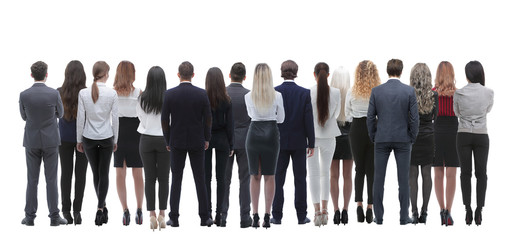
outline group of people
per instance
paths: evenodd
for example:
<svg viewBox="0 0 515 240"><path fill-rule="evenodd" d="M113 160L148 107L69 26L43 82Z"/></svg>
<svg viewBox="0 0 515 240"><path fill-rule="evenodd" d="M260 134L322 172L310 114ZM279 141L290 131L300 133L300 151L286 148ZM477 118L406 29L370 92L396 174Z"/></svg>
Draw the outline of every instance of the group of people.
<svg viewBox="0 0 515 240"><path fill-rule="evenodd" d="M143 224L142 206L144 195L152 229L179 226L179 206L183 172L188 154L194 178L201 226L226 226L231 179L235 159L238 166L239 183L240 227L270 228L270 224L282 224L285 180L289 164L292 159L295 192L294 201L299 225L311 222L307 215L307 176L315 213L313 221L315 226L327 225L329 216L328 203L331 194L334 211L333 224L348 223L348 208L352 191L352 166L355 161L354 188L358 222L383 224L383 197L387 163L392 150L396 158L400 207L400 224L426 223L429 200L432 186L431 165L435 172L435 192L438 200L442 225L453 225L451 210L455 192L457 167L461 167L461 184L467 224L481 224L487 181L486 169L489 145L485 116L493 106L493 91L485 87L484 69L478 61L470 61L465 68L468 85L456 90L453 66L447 61L439 63L433 88L431 72L425 63L417 63L410 71L410 86L400 82L403 66L402 60L392 59L387 64L388 82L381 84L376 64L368 60L360 62L355 71L354 84L351 88L349 71L340 66L333 73L329 84L330 66L322 62L316 64L313 74L317 84L308 90L296 84L298 65L290 59L281 64L281 76L285 81L274 89L271 68L262 62L255 67L251 91L241 85L246 78L245 64L238 62L232 66L229 76L231 82L226 88L222 71L215 66L206 73L205 90L191 85L195 67L189 62L182 62L178 68L179 86L167 90L166 75L161 67L156 66L149 69L144 92L134 87L135 67L130 61L121 61L117 68L113 89L106 87L110 68L105 61L96 62L93 67L93 85L87 89L85 72L81 61L72 61L66 66L64 84L56 90L46 86L47 64L38 60L31 68L34 85L20 94L20 113L26 124L23 144L26 150L27 182L25 217L21 224L33 226L37 208L37 188L41 163L44 162L51 226L82 222L81 213L87 169L89 163L98 200L95 224L99 226L108 222L108 212L105 201L108 191L111 156L113 152L118 193L123 211L123 225L129 225L131 216L128 209L125 182L127 167L132 168L137 204L135 223ZM472 157L474 161L477 183L477 206L473 215L471 204ZM216 206L211 205L212 154L215 149ZM57 182L58 154L61 162L61 195L63 218L59 215ZM262 224L258 212L262 177L264 182L265 211ZM417 202L419 170L421 172L423 204L419 215ZM343 209L339 208L339 189L340 164L343 177ZM75 191L72 216L71 185L75 171ZM363 206L363 195L366 176L368 201ZM165 222L165 213L169 194L169 220ZM156 212L156 180L159 184L157 197L160 210ZM411 198L412 216L408 216ZM169 187L170 168L172 183Z"/></svg>

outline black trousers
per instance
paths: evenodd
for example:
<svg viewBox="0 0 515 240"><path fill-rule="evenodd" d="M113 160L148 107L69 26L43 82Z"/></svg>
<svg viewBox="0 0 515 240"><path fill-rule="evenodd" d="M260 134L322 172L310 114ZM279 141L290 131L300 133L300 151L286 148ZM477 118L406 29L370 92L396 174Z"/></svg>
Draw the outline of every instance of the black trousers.
<svg viewBox="0 0 515 240"><path fill-rule="evenodd" d="M241 219L247 219L247 217L250 217L250 202L251 204L250 195L250 176L249 172L248 161L245 149L234 149L234 154L229 159L227 163L226 169L225 180L226 188L224 200L222 210L222 214L226 216L229 208L229 197L230 189L233 167L234 160L235 158L238 166L239 188L239 193L240 215Z"/></svg>
<svg viewBox="0 0 515 240"><path fill-rule="evenodd" d="M217 194L216 213L222 213L222 207L224 203L224 198L226 190L225 177L226 171L226 167L228 160L230 152L229 140L225 131L221 132L213 132L210 142L209 147L205 152L205 168L206 186L208 202L208 209L210 216L212 212L211 190L212 168L212 152L215 148L216 161L215 172L216 172Z"/></svg>
<svg viewBox="0 0 515 240"><path fill-rule="evenodd" d="M70 212L72 203L71 200L71 191L73 174L75 171L75 183L74 187L75 193L73 203L73 212L81 212L86 181L86 177L88 164L88 161L85 154L76 150L76 142L66 142L62 141L59 147L59 152L61 167L61 183L60 181L61 188L62 210L64 212ZM75 154L75 165L74 162L74 152Z"/></svg>
<svg viewBox="0 0 515 240"><path fill-rule="evenodd" d="M283 216L284 194L283 186L284 186L287 170L291 156L293 169L295 193L294 204L296 209L298 221L302 221L306 218L307 210L307 188L306 177L307 173L306 166L306 148L300 148L302 149L290 150L280 150L278 160L275 178L276 182L275 192L272 209L272 214L275 219L281 220Z"/></svg>
<svg viewBox="0 0 515 240"><path fill-rule="evenodd" d="M196 188L199 209L198 210L201 221L205 221L209 218L206 186L205 181L205 166L204 162L205 152L203 149L194 150L188 149L179 149L172 146L171 155L171 166L172 178L170 202L170 210L169 217L172 219L177 220L179 216L179 209L181 190L184 167L185 167L186 155L188 154Z"/></svg>
<svg viewBox="0 0 515 240"><path fill-rule="evenodd" d="M105 200L108 192L109 184L109 174L111 158L113 151L114 144L113 141L113 137L101 140L94 140L83 137L83 148L92 170L94 186L98 199L97 208L103 208L105 205Z"/></svg>
<svg viewBox="0 0 515 240"><path fill-rule="evenodd" d="M461 167L461 176L460 174L463 202L465 206L471 206L471 189L472 167L472 163L474 163L475 175L477 180L476 187L477 207L482 208L485 204L485 198L487 186L487 166L489 147L489 138L488 134L476 134L459 132L457 135L457 151ZM471 160L473 155L474 161Z"/></svg>
<svg viewBox="0 0 515 240"><path fill-rule="evenodd" d="M363 196L364 180L366 175L367 182L368 204L373 204L374 165L374 146L369 137L366 122L366 117L361 118L354 118L351 127L349 135L352 154L355 162L355 202L363 202Z"/></svg>
<svg viewBox="0 0 515 240"><path fill-rule="evenodd" d="M145 194L148 211L155 211L155 193L156 179L159 183L158 193L159 205L159 209L164 211L167 207L167 203L169 192L170 155L166 148L166 142L163 136L153 136L141 134L139 144L139 152L143 163L145 178Z"/></svg>

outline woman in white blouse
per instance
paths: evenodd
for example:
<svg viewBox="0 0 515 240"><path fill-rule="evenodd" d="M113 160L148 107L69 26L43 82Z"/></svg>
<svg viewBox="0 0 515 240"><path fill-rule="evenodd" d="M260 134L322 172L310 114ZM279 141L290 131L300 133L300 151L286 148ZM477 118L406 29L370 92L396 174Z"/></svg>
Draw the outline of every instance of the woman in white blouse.
<svg viewBox="0 0 515 240"><path fill-rule="evenodd" d="M314 75L318 84L311 88L311 99L313 107L313 115L315 130L315 146L314 155L308 159L308 169L311 195L315 210L314 222L315 226L326 225L328 220L328 213L327 208L329 196L330 181L329 176L331 162L335 150L336 142L335 137L341 135L336 120L339 115L341 106L339 89L328 86L329 67L326 63L320 62L315 66Z"/></svg>
<svg viewBox="0 0 515 240"><path fill-rule="evenodd" d="M87 158L91 167L93 175L94 185L98 200L95 224L99 226L108 221L107 209L105 203L109 185L109 168L112 152L117 151L118 129L118 98L116 93L113 89L107 88L105 84L109 76L109 65L103 61L99 61L94 64L93 69L94 82L91 88L82 89L79 93L78 101L77 124L77 149L81 152L85 152Z"/></svg>
<svg viewBox="0 0 515 240"><path fill-rule="evenodd" d="M275 191L275 173L279 150L279 131L277 124L283 122L285 117L282 95L274 90L272 76L269 66L263 63L257 65L254 72L253 90L245 95L245 101L248 113L251 119L246 141L246 148L249 165L249 172L251 176L250 183L250 189L253 214L253 220L252 227L256 228L260 226L258 212L260 188L261 176L264 175L265 211L263 227L270 228L270 213Z"/></svg>
<svg viewBox="0 0 515 240"><path fill-rule="evenodd" d="M122 220L123 225L129 225L130 221L130 215L127 202L126 177L127 168L132 168L137 207L135 220L137 224L142 224L142 206L144 194L143 171L143 165L140 157L139 146L140 135L137 130L139 122L136 112L136 107L138 104L138 98L141 93L140 89L133 86L135 79L135 71L134 64L128 61L122 61L118 65L114 82L114 88L117 93L119 101L119 110L118 114L119 120L119 129L120 137L118 143L118 150L114 155L114 166L116 169L116 182L118 195L124 212Z"/></svg>
<svg viewBox="0 0 515 240"><path fill-rule="evenodd" d="M139 151L143 162L145 177L145 192L147 209L150 213L150 229L162 228L166 228L166 224L164 219L169 191L170 155L167 149L161 126L161 110L163 103L164 93L166 90L166 81L165 74L162 68L158 66L154 66L148 71L146 87L139 99L139 103L136 108L137 115L140 121L138 131L141 135L139 143ZM159 217L156 216L155 207L155 191L156 179L159 183L158 193L159 211Z"/></svg>

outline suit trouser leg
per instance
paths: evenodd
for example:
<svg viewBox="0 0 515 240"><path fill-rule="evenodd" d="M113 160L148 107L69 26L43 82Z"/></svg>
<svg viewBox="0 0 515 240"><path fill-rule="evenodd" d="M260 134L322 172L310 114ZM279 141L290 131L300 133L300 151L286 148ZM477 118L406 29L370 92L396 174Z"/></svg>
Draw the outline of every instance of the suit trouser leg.
<svg viewBox="0 0 515 240"><path fill-rule="evenodd" d="M306 157L306 149L302 149L296 150L292 153L292 163L294 179L295 193L295 206L297 213L297 217L299 222L305 220L307 213L307 184L306 180L307 174Z"/></svg>
<svg viewBox="0 0 515 240"><path fill-rule="evenodd" d="M172 174L172 180L170 192L171 193L170 198L170 210L169 217L174 220L177 220L179 216L179 207L181 191L183 172L185 165L187 151L174 148L172 148L171 153L171 162L170 166Z"/></svg>
<svg viewBox="0 0 515 240"><path fill-rule="evenodd" d="M397 166L397 174L398 180L399 190L400 214L400 222L405 224L409 217L409 198L410 194L409 183L409 172L410 166L411 150L412 144L408 142L409 143L394 143L394 152L396 160Z"/></svg>
<svg viewBox="0 0 515 240"><path fill-rule="evenodd" d="M42 153L41 149L35 149L26 147L25 150L26 154L27 174L26 202L25 209L25 214L26 218L35 219L38 206L37 194L41 162L42 160Z"/></svg>
<svg viewBox="0 0 515 240"><path fill-rule="evenodd" d="M224 200L222 208L222 212L224 216L226 216L229 208L229 203L230 189L233 167L235 157L238 166L239 188L239 194L240 214L241 220L249 216L250 216L250 189L249 191L250 177L248 167L248 161L245 149L234 149L234 154L228 160L226 167L225 179L225 183L226 187Z"/></svg>
<svg viewBox="0 0 515 240"><path fill-rule="evenodd" d="M375 148L374 174L373 193L373 203L374 213L377 219L377 223L381 224L383 220L384 210L383 203L384 189L384 185L386 173L386 169L388 161L389 156L392 149L387 143L375 143Z"/></svg>
<svg viewBox="0 0 515 240"><path fill-rule="evenodd" d="M201 221L205 221L209 218L208 207L208 202L206 186L205 179L205 167L204 163L205 151L203 150L188 150L188 154L190 159L190 163L192 170L196 187L198 203L199 205L199 214Z"/></svg>
<svg viewBox="0 0 515 240"><path fill-rule="evenodd" d="M278 159L277 164L275 178L275 191L274 198L272 206L272 214L275 219L281 220L283 216L283 211L282 213L284 202L284 193L283 189L285 181L287 170L289 163L291 151L287 150L280 150Z"/></svg>
<svg viewBox="0 0 515 240"><path fill-rule="evenodd" d="M45 171L47 201L49 212L49 218L59 218L59 212L58 203L59 199L58 192L58 183L57 179L58 169L58 147L44 148L43 151L43 159Z"/></svg>

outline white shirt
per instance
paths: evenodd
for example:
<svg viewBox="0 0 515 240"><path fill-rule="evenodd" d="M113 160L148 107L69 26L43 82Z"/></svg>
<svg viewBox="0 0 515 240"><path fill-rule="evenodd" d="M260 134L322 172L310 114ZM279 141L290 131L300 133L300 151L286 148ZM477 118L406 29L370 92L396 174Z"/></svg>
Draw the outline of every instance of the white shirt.
<svg viewBox="0 0 515 240"><path fill-rule="evenodd" d="M137 117L136 109L136 105L139 105L138 100L139 95L141 94L141 90L139 88L135 88L128 96L124 96L118 95L118 107L119 105L118 117L129 117L133 118Z"/></svg>
<svg viewBox="0 0 515 240"><path fill-rule="evenodd" d="M97 140L107 139L114 136L114 143L116 143L118 139L118 126L119 122L118 117L118 98L115 90L106 87L105 83L97 82L97 84L99 91L99 97L96 103L94 103L91 94L91 88L82 89L79 93L78 101L77 124L77 143L81 143L83 136L90 139Z"/></svg>
<svg viewBox="0 0 515 240"><path fill-rule="evenodd" d="M350 89L347 94L345 104L345 116L350 120L348 121L352 121L352 118L358 118L367 117L369 102L369 98L364 98L358 97L358 98L353 94L351 89Z"/></svg>
<svg viewBox="0 0 515 240"><path fill-rule="evenodd" d="M333 138L341 135L341 133L336 120L339 115L341 108L341 101L340 92L338 88L330 87L329 103L328 105L329 111L329 115L327 120L323 126L320 125L318 121L317 98L317 84L310 89L311 103L312 101L313 116L315 135L316 138Z"/></svg>
<svg viewBox="0 0 515 240"><path fill-rule="evenodd" d="M245 95L245 101L247 109L248 114L252 121L277 121L277 123L281 123L285 120L285 115L282 96L279 92L275 91L276 95L273 103L271 107L267 111L263 112L258 111L253 102L251 95L251 91Z"/></svg>
<svg viewBox="0 0 515 240"><path fill-rule="evenodd" d="M161 113L157 114L153 113L146 113L142 108L140 104L140 102L138 102L136 107L137 117L139 118L140 122L137 131L142 134L153 136L163 136L163 134L161 124Z"/></svg>

